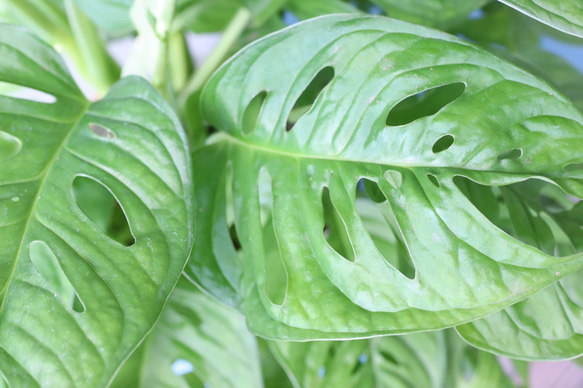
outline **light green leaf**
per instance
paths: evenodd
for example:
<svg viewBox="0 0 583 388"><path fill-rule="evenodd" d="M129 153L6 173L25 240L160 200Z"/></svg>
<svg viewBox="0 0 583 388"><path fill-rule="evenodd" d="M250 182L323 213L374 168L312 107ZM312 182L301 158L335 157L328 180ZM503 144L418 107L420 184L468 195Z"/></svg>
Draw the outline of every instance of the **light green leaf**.
<svg viewBox="0 0 583 388"><path fill-rule="evenodd" d="M380 387L407 388L411 387L444 388L513 387L512 383L503 372L495 357L485 352L478 351L464 344L453 331L441 331L409 335L350 341L334 342L327 341L309 342L282 342L270 341L270 347L274 354L287 371L295 387L311 388L340 386L345 387Z"/></svg>
<svg viewBox="0 0 583 388"><path fill-rule="evenodd" d="M442 29L446 29L464 20L470 12L482 6L492 0L412 0L408 1L392 0L372 0L377 4L385 11L387 16L423 25Z"/></svg>
<svg viewBox="0 0 583 388"><path fill-rule="evenodd" d="M242 295L250 330L268 338L344 338L435 329L473 320L517 302L581 267L581 253L557 258L511 236L481 213L458 186L460 176L487 186L504 186L531 179L542 179L563 187L569 194L583 199L581 164L583 156L578 145L583 134L583 114L547 84L480 49L450 35L387 18L334 15L301 23L257 41L230 60L214 75L203 92L201 107L209 123L222 132L195 155L200 171L196 182L214 182L197 188L197 233L194 251L186 272L220 299L236 305ZM394 241L402 241L405 253L415 268L413 279L400 272L376 247L355 207L356 185L362 177L374 183L386 200L376 205L394 227ZM325 237L328 198L346 230L354 260L333 249ZM285 268L282 286L286 296L280 305L269 298L267 254ZM262 236L270 218L277 243L276 255L265 251L271 246ZM242 249L240 254L229 240L229 230L235 231ZM268 202L272 217L262 219L260 204ZM303 109L306 113L294 122L287 119ZM300 53L288 55L301 41L303 46ZM272 187L266 195L260 187ZM233 221L227 216L233 207Z"/></svg>
<svg viewBox="0 0 583 388"><path fill-rule="evenodd" d="M176 16L173 22L173 30L180 30L186 28L194 32L200 33L209 32L216 32L224 30L237 12L241 7L241 1L237 0L216 0L212 1L202 0L195 1L189 0L187 1L179 1L177 4Z"/></svg>
<svg viewBox="0 0 583 388"><path fill-rule="evenodd" d="M243 316L236 311L222 305L199 290L185 278L181 278L164 309L159 321L145 342L122 370L113 387L127 388L134 387L153 387L164 388L195 387L194 381L213 387L237 388L241 387L260 388L262 384L258 350L256 340L246 329Z"/></svg>
<svg viewBox="0 0 583 388"><path fill-rule="evenodd" d="M12 387L54 386L65 387L86 387L105 386L122 363L155 323L181 272L191 246L191 228L188 214L192 211L190 163L185 136L174 113L159 95L142 79L131 77L118 82L102 100L90 105L76 86L60 57L45 43L20 28L0 25L0 80L39 90L54 96L57 102L47 104L0 96L0 215L0 362L2 373ZM103 189L119 203L131 231L132 241L117 242L84 212L73 187L78 179L89 181Z"/></svg>
<svg viewBox="0 0 583 388"><path fill-rule="evenodd" d="M563 32L581 37L583 37L583 4L578 0L498 0L512 7L529 16Z"/></svg>

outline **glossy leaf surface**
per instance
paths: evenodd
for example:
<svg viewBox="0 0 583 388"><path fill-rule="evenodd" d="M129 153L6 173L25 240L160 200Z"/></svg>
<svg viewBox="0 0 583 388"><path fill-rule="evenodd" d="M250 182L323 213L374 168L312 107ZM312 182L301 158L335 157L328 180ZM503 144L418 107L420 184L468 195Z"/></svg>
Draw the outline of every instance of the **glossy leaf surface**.
<svg viewBox="0 0 583 388"><path fill-rule="evenodd" d="M513 304L581 267L581 253L556 258L527 242L512 237L476 208L454 181L458 175L487 186L503 186L533 178L554 182L573 196L583 198L580 170L565 171L581 162L582 115L571 103L542 81L453 36L386 18L336 15L301 23L252 44L223 66L208 83L202 97L202 109L209 123L222 132L195 155L201 174L195 179L214 183L198 190L196 218L199 232L187 273L220 299L236 305L241 295L251 331L272 338L326 338L355 337L440 328L469 321ZM362 177L376 184L385 201L377 205L394 232L394 241L401 241L415 269L413 280L402 273L378 251L355 208L356 186ZM428 104L443 85L463 84L462 94L423 117L410 116L407 125L386 125L389 112L408 97L417 96L406 104ZM313 104L289 130L286 120L300 95L325 66L334 69L334 77L319 93ZM353 258L336 251L324 237L326 195L344 227ZM268 294L269 260L280 260L284 268L285 299L273 302ZM445 135L455 138L453 143L434 147ZM300 54L287 55L300 41L305 43ZM265 237L271 224L276 244L270 244ZM281 57L286 57L285 66L272 66ZM236 243L231 242L232 230L236 230Z"/></svg>
<svg viewBox="0 0 583 388"><path fill-rule="evenodd" d="M576 36L583 37L583 4L577 0L563 0L559 1L551 0L499 0L502 2L522 12L531 17L562 31Z"/></svg>
<svg viewBox="0 0 583 388"><path fill-rule="evenodd" d="M126 78L116 84L102 100L90 105L78 89L61 59L51 47L20 28L0 26L0 80L39 90L54 96L57 102L47 104L0 96L0 215L0 370L11 386L93 387L106 385L122 362L150 330L180 275L191 246L191 195L190 161L183 132L172 110L147 82L137 77ZM110 193L123 211L133 238L127 246L114 240L80 208L74 182L78 178L89 179Z"/></svg>
<svg viewBox="0 0 583 388"><path fill-rule="evenodd" d="M236 311L222 305L202 292L185 278L181 278L153 330L144 343L129 360L114 383L113 387L127 388L136 387L182 388L204 386L234 388L262 388L262 383L256 339L246 329L243 316Z"/></svg>

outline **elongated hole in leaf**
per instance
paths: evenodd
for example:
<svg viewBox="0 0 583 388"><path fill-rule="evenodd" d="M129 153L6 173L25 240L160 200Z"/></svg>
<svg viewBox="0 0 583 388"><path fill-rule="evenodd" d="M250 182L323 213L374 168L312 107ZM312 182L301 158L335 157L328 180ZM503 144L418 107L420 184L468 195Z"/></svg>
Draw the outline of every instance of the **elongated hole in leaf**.
<svg viewBox="0 0 583 388"><path fill-rule="evenodd" d="M290 131L298 120L309 111L312 106L325 87L331 82L335 74L333 67L327 66L320 70L311 81L298 98L288 116L286 124L286 130Z"/></svg>
<svg viewBox="0 0 583 388"><path fill-rule="evenodd" d="M253 132L256 128L257 121L262 109L267 93L266 91L262 91L254 97L248 105L244 113L242 120L242 132L247 135Z"/></svg>
<svg viewBox="0 0 583 388"><path fill-rule="evenodd" d="M110 238L125 246L130 246L135 243L135 239L132 233L126 216L121 206L112 193L102 184L94 179L83 176L77 176L73 182L73 194L78 207L100 230Z"/></svg>
<svg viewBox="0 0 583 388"><path fill-rule="evenodd" d="M440 186L440 184L436 176L432 174L427 174L427 176L429 180L434 186L439 188Z"/></svg>
<svg viewBox="0 0 583 388"><path fill-rule="evenodd" d="M282 254L280 244L276 232L271 212L265 215L266 219L263 231L263 245L265 257L265 283L267 296L274 305L282 305L286 296L288 284L288 276ZM264 209L273 209L272 178L267 170L264 168L260 170L258 182L259 190L259 199L260 203Z"/></svg>
<svg viewBox="0 0 583 388"><path fill-rule="evenodd" d="M0 131L0 161L8 160L18 154L22 148L22 142L17 138L3 131Z"/></svg>
<svg viewBox="0 0 583 388"><path fill-rule="evenodd" d="M26 100L48 104L56 102L56 97L48 93L39 90L26 87L15 84L4 82L0 82L0 95Z"/></svg>
<svg viewBox="0 0 583 388"><path fill-rule="evenodd" d="M487 217L490 222L509 235L524 243L551 255L562 257L575 252L583 252L583 221L578 216L577 204L573 203L572 198L555 185L538 179L529 179L523 182L497 187L491 187L479 184L464 177L455 177L454 183L475 207L479 211Z"/></svg>
<svg viewBox="0 0 583 388"><path fill-rule="evenodd" d="M233 172L232 165L228 164L225 175L225 219L227 226L231 242L233 247L236 251L240 251L242 247L239 238L236 226L235 217L234 201L233 188Z"/></svg>
<svg viewBox="0 0 583 388"><path fill-rule="evenodd" d="M360 193L357 191L355 205L361 221L369 235L377 250L386 262L396 269L409 279L414 279L415 275L415 267L407 250L400 233L397 221L388 203L384 193L382 192L377 183L369 179L363 178L363 186L369 188ZM369 194L373 192L374 198Z"/></svg>
<svg viewBox="0 0 583 388"><path fill-rule="evenodd" d="M95 134L100 137L107 138L116 138L116 137L115 133L111 130L100 124L94 123L90 123L89 125L89 129Z"/></svg>
<svg viewBox="0 0 583 388"><path fill-rule="evenodd" d="M583 170L583 163L569 163L563 167L563 172L566 173L577 172Z"/></svg>
<svg viewBox="0 0 583 388"><path fill-rule="evenodd" d="M435 142L432 148L432 152L435 153L439 153L444 151L448 149L453 145L454 141L454 137L451 135L444 135Z"/></svg>
<svg viewBox="0 0 583 388"><path fill-rule="evenodd" d="M497 157L498 162L499 161L506 160L514 160L518 159L522 156L523 152L521 149L512 149L500 153Z"/></svg>
<svg viewBox="0 0 583 388"><path fill-rule="evenodd" d="M465 84L460 82L441 86L433 88L417 93L406 98L401 101L390 110L386 120L386 126L399 126L408 124L421 118L433 115L440 111L444 107L458 99L463 93L465 89Z"/></svg>
<svg viewBox="0 0 583 388"><path fill-rule="evenodd" d="M59 297L64 305L76 312L81 313L86 311L78 296L72 284L60 265L54 253L44 241L33 241L29 247L29 256L33 264L36 268L49 284L56 297Z"/></svg>
<svg viewBox="0 0 583 388"><path fill-rule="evenodd" d="M344 222L331 202L329 189L324 186L322 193L322 201L326 228L324 236L331 248L335 250L340 255L349 261L354 262L354 251L347 232Z"/></svg>

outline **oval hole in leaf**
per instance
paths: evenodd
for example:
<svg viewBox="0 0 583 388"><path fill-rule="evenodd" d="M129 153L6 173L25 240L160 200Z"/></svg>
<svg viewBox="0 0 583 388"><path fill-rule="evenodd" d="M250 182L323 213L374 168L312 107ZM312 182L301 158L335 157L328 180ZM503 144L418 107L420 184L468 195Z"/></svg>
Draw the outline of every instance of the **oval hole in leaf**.
<svg viewBox="0 0 583 388"><path fill-rule="evenodd" d="M177 359L172 363L171 368L173 373L177 376L182 376L190 373L194 371L194 367L192 363L190 361L182 359Z"/></svg>
<svg viewBox="0 0 583 388"><path fill-rule="evenodd" d="M94 179L83 176L77 176L73 182L73 194L76 202L80 210L105 234L112 239L125 246L130 246L135 243L135 239L131 232L128 220L120 204L109 190L102 184Z"/></svg>
<svg viewBox="0 0 583 388"><path fill-rule="evenodd" d="M414 279L416 272L414 264L407 250L400 232L397 221L384 194L375 182L367 179L363 179L364 187L369 186L368 190L364 190L364 193L359 195L357 190L355 205L361 221L375 246L377 250L386 262L396 269L409 279ZM369 192L373 192L375 196L382 196L384 200L374 199L370 196Z"/></svg>
<svg viewBox="0 0 583 388"><path fill-rule="evenodd" d="M242 120L242 127L241 127L243 134L247 135L251 133L255 130L258 118L261 112L267 93L266 91L262 91L254 97L248 105L244 113Z"/></svg>
<svg viewBox="0 0 583 388"><path fill-rule="evenodd" d="M424 117L430 116L435 114L447 105L458 99L463 93L465 89L465 84L460 82L428 89L410 96L402 100L389 111L386 121L386 126L398 126L405 125Z"/></svg>
<svg viewBox="0 0 583 388"><path fill-rule="evenodd" d="M506 160L514 160L518 159L522 156L523 152L522 149L518 149L517 148L509 150L500 153L497 157L498 162L499 161Z"/></svg>
<svg viewBox="0 0 583 388"><path fill-rule="evenodd" d="M331 248L335 250L340 255L349 261L354 262L354 252L344 222L333 205L330 198L330 193L328 187L324 187L322 193L322 201L324 213L325 226L324 231L324 236Z"/></svg>
<svg viewBox="0 0 583 388"><path fill-rule="evenodd" d="M116 138L116 137L115 133L111 130L100 124L94 123L90 123L89 125L89 129L95 134L100 137L109 138Z"/></svg>
<svg viewBox="0 0 583 388"><path fill-rule="evenodd" d="M56 296L59 297L64 305L76 312L81 313L86 311L78 296L73 286L61 267L54 253L44 241L33 241L29 247L29 256L34 266L49 284Z"/></svg>
<svg viewBox="0 0 583 388"><path fill-rule="evenodd" d="M266 294L273 304L278 305L282 305L285 299L287 293L288 283L288 277L280 246L273 221L272 214L265 215L266 221L263 230L263 244L265 259L265 280ZM259 185L259 201L263 209L273 209L272 178L267 170L264 168L260 170L258 185Z"/></svg>
<svg viewBox="0 0 583 388"><path fill-rule="evenodd" d="M286 131L290 131L298 120L309 111L311 107L326 86L331 82L335 74L333 67L327 66L320 70L314 77L298 98L288 116L286 123Z"/></svg>
<svg viewBox="0 0 583 388"><path fill-rule="evenodd" d="M8 160L14 156L19 153L22 147L22 142L17 138L3 131L0 131L0 161Z"/></svg>
<svg viewBox="0 0 583 388"><path fill-rule="evenodd" d="M518 240L551 255L562 257L574 253L583 252L583 221L576 216L576 205L571 198L559 188L553 184L536 179L529 179L523 182L497 187L491 187L479 184L464 177L454 177L454 183L473 205L497 227Z"/></svg>
<svg viewBox="0 0 583 388"><path fill-rule="evenodd" d="M434 186L439 188L440 186L440 184L436 176L432 174L427 174L427 176L430 181Z"/></svg>
<svg viewBox="0 0 583 388"><path fill-rule="evenodd" d="M437 140L434 144L432 148L432 152L435 153L439 153L444 151L448 149L452 146L454 142L454 138L453 136L448 134L443 136Z"/></svg>
<svg viewBox="0 0 583 388"><path fill-rule="evenodd" d="M582 170L583 170L583 163L569 163L563 167L563 172L566 173L576 172Z"/></svg>
<svg viewBox="0 0 583 388"><path fill-rule="evenodd" d="M2 95L19 99L42 103L49 104L56 102L56 97L48 93L39 90L26 87L15 84L3 82L0 82L0 95Z"/></svg>
<svg viewBox="0 0 583 388"><path fill-rule="evenodd" d="M385 196L379 187L377 183L366 178L362 178L361 181L365 192L371 200L377 203L381 203L387 200Z"/></svg>

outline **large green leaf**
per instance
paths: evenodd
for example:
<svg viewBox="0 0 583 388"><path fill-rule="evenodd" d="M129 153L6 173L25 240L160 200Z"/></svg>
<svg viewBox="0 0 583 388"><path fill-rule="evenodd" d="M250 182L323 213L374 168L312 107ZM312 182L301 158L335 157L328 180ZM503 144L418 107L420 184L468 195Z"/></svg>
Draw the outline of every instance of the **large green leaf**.
<svg viewBox="0 0 583 388"><path fill-rule="evenodd" d="M106 32L113 35L118 36L126 34L132 31L133 27L130 15L130 10L134 0L74 0L76 4L92 21L97 27Z"/></svg>
<svg viewBox="0 0 583 388"><path fill-rule="evenodd" d="M0 96L0 236L0 370L11 386L97 387L106 385L120 365L152 327L180 274L191 247L192 235L189 214L192 210L190 163L185 136L172 110L145 80L135 77L125 78L115 85L104 99L90 105L76 86L59 56L46 44L19 27L0 26L0 80L39 90L54 96L57 102L46 104ZM78 180L91 183L104 194L114 196L129 223L132 239L124 244L114 240L86 214L74 188Z"/></svg>
<svg viewBox="0 0 583 388"><path fill-rule="evenodd" d="M583 4L578 0L498 0L520 11L533 18L564 32L581 37L583 37Z"/></svg>
<svg viewBox="0 0 583 388"><path fill-rule="evenodd" d="M474 349L464 344L453 331L441 331L366 340L334 342L327 341L309 342L270 342L271 348L279 361L286 369L296 387L310 388L323 387L379 387L406 388L410 387L443 388L514 387L512 383L504 373L493 355Z"/></svg>
<svg viewBox="0 0 583 388"><path fill-rule="evenodd" d="M175 388L182 387L196 387L205 384L212 387L237 388L241 387L260 388L262 384L258 351L256 340L246 329L243 316L236 311L222 305L199 290L183 277L177 285L155 327L144 343L125 365L113 386L122 388L139 387Z"/></svg>
<svg viewBox="0 0 583 388"><path fill-rule="evenodd" d="M198 233L187 273L216 296L236 306L242 296L250 330L270 338L322 338L357 337L440 328L473 320L519 301L581 267L581 253L555 258L527 242L515 239L481 213L458 185L460 176L487 186L504 186L534 178L558 184L572 196L583 198L581 163L582 114L552 87L490 54L450 35L387 18L334 15L301 23L255 42L230 60L212 77L202 95L202 110L210 124L222 132L194 155L200 172L196 178L198 184L196 220ZM407 277L380 253L364 226L355 206L356 186L361 178L367 178L370 195L386 218L404 254L414 266L414 278ZM351 255L334 250L323 234L327 218L339 218L349 243ZM303 50L290 54L301 41ZM228 237L237 235L238 244L231 243ZM406 100L424 90L425 95ZM268 279L280 279L279 286Z"/></svg>

